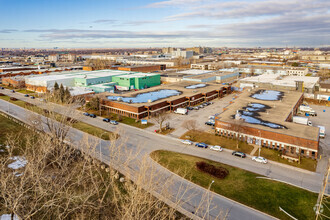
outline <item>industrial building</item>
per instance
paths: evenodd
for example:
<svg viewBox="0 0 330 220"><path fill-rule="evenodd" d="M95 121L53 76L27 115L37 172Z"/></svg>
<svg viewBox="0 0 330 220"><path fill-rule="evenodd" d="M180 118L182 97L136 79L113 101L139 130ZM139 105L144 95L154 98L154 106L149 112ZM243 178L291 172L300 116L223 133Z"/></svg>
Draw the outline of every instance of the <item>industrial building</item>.
<svg viewBox="0 0 330 220"><path fill-rule="evenodd" d="M246 90L236 99L229 106L225 107L224 112L217 116L215 125L217 134L233 138L237 138L242 141L252 144L281 151L283 157L295 160L301 156L316 158L318 154L319 146L319 128L306 125L293 123L292 118L297 112L298 108L303 101L303 93L294 91L255 89L250 91Z"/></svg>
<svg viewBox="0 0 330 220"><path fill-rule="evenodd" d="M302 67L295 67L275 66L264 66L256 65L258 66L252 65L249 65L245 66L241 66L239 67L239 71L240 73L251 74L258 74L256 75L265 74L276 74L294 76L305 76L307 75L309 71L308 68Z"/></svg>
<svg viewBox="0 0 330 220"><path fill-rule="evenodd" d="M158 113L165 111L173 111L179 107L192 106L196 105L202 102L209 101L218 98L220 98L231 92L231 87L226 85L211 83L206 83L202 84L193 82L183 81L183 82L167 84L143 90L143 92L139 91L134 91L124 95L115 94L107 93L109 94L103 93L98 95L101 99L101 103L102 109L110 113L111 112L133 118L139 119L148 117L149 118ZM94 96L90 96L85 98L88 102Z"/></svg>
<svg viewBox="0 0 330 220"><path fill-rule="evenodd" d="M159 74L145 73L136 73L134 74L130 74L115 76L112 79L113 82L117 83L118 86L115 87L119 90L144 89L155 86L160 85L161 79L160 81L160 76Z"/></svg>
<svg viewBox="0 0 330 220"><path fill-rule="evenodd" d="M128 71L110 70L99 70L97 71L80 71L72 72L65 74L58 74L42 75L26 77L25 82L28 91L29 90L39 92L44 92L52 90L54 86L55 82L62 85L66 87L85 87L90 89L96 92L112 92L116 89L120 88L124 90L137 89L142 89L161 84L160 83L160 74L153 74L133 72Z"/></svg>
<svg viewBox="0 0 330 220"><path fill-rule="evenodd" d="M239 84L241 88L249 87L252 88L259 87L263 87L271 89L297 90L302 92L313 93L314 93L316 85L317 87L319 82L319 77L297 76L283 76L280 74L263 74L261 75L260 75L249 77L244 78L239 80Z"/></svg>

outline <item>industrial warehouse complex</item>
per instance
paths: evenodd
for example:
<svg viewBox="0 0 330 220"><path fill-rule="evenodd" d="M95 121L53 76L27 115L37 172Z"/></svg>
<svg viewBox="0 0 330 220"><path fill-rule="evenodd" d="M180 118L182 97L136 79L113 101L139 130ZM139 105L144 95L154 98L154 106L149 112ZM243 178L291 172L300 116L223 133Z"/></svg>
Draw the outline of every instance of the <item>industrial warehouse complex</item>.
<svg viewBox="0 0 330 220"><path fill-rule="evenodd" d="M140 91L131 92L128 94L123 95L111 94L101 94L101 103L104 110L133 118L139 119L152 116L158 113L166 111L173 111L180 107L193 106L199 103L223 97L225 94L229 94L231 91L231 87L226 85L211 83L201 83L182 81L183 82L162 85L157 87L147 89ZM86 97L87 101L93 97Z"/></svg>
<svg viewBox="0 0 330 220"><path fill-rule="evenodd" d="M84 71L72 72L65 74L38 75L36 76L26 77L25 82L28 91L29 90L39 92L44 92L52 90L55 83L62 84L63 86L72 88L75 87L84 87L98 93L99 92L113 92L115 89L120 90L143 89L156 85L160 85L160 75L151 73L143 73L126 71L112 70L100 70L96 71Z"/></svg>
<svg viewBox="0 0 330 220"><path fill-rule="evenodd" d="M274 90L254 89L250 91L246 90L231 104L227 107L225 111L218 116L215 124L216 130L219 135L237 138L248 143L258 145L265 147L284 151L286 156L296 158L299 154L306 157L317 158L319 147L319 128L306 125L293 123L292 118L297 112L300 105L303 101L303 93L294 91L281 90Z"/></svg>

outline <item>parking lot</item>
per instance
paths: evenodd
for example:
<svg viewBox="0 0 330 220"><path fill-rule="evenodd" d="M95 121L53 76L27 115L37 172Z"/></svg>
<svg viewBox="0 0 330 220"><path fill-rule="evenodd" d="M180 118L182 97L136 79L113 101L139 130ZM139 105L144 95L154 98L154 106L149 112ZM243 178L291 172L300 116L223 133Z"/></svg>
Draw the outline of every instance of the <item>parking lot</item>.
<svg viewBox="0 0 330 220"><path fill-rule="evenodd" d="M330 107L314 105L310 105L310 107L316 111L317 115L318 116L311 117L313 116L309 116L309 120L312 122L313 126L317 126L320 125L325 127L325 132L326 134L324 139L320 139L320 151L323 156L330 156ZM325 113L324 111L325 109Z"/></svg>
<svg viewBox="0 0 330 220"><path fill-rule="evenodd" d="M188 111L188 115L182 115L174 113L170 113L170 119L166 121L170 123L170 127L176 129L169 135L175 137L179 137L183 135L187 130L182 127L183 122L187 120L196 120L198 125L198 129L205 131L207 131L214 128L211 126L205 125L205 122L208 121L208 117L212 115L218 114L222 112L224 107L227 106L232 99L235 95L236 94L231 94L229 95L224 97L220 99L216 99L212 100L213 104L203 107L205 108L201 108L198 110L190 110ZM154 126L147 129L153 130L156 129L159 129Z"/></svg>

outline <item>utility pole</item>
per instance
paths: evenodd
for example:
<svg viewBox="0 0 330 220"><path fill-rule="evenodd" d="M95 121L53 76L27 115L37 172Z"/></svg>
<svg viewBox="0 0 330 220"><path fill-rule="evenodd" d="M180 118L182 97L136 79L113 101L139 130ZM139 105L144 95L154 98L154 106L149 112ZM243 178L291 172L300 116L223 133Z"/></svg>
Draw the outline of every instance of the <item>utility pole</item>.
<svg viewBox="0 0 330 220"><path fill-rule="evenodd" d="M326 191L328 186L329 180L328 180L330 173L330 159L328 159L328 163L326 172L324 176L322 187L319 194L317 202L314 208L314 210L316 213L316 220L321 219L329 219L330 217L323 214L324 212L323 208L324 209L329 209L329 202L328 200L330 197ZM329 211L325 212L326 213L330 212Z"/></svg>

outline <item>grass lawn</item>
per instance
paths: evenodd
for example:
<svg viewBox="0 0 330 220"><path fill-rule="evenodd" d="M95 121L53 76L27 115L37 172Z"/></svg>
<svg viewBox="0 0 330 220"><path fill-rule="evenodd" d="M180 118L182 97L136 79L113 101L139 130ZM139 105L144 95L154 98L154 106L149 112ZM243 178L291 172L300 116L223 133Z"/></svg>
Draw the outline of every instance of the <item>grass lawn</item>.
<svg viewBox="0 0 330 220"><path fill-rule="evenodd" d="M96 136L105 140L110 140L110 139L109 135L113 133L112 132L104 130L100 128L92 126L83 122L79 122L81 121L74 123L73 122L72 127L87 133L92 135Z"/></svg>
<svg viewBox="0 0 330 220"><path fill-rule="evenodd" d="M26 94L31 94L36 93L34 91L30 91L25 89L19 89L15 91L21 93Z"/></svg>
<svg viewBox="0 0 330 220"><path fill-rule="evenodd" d="M1 115L0 116L0 129L1 133L0 138L0 144L4 144L6 140L7 137L5 136L8 134L18 134L22 132L27 132L28 130L28 129L22 126L7 118Z"/></svg>
<svg viewBox="0 0 330 220"><path fill-rule="evenodd" d="M211 188L212 191L241 203L267 213L280 219L291 219L289 217L279 210L279 206L297 219L314 219L315 215L313 208L317 200L318 194L310 192L306 190L283 183L265 179L257 178L261 176L254 173L230 166L213 161L201 158L169 151L156 151L151 153L151 157L158 161L162 165L181 176L207 189L212 180L215 181ZM224 179L218 179L200 171L196 167L195 163L199 161L204 161L212 165L224 167L229 171L229 175Z"/></svg>
<svg viewBox="0 0 330 220"><path fill-rule="evenodd" d="M195 142L203 142L210 145L219 145L225 148L233 150L237 150L248 154L250 154L254 147L244 142L239 141L239 148L237 149L237 141L234 139L227 138L227 137L218 136L214 135L216 134L199 131L188 131L179 138L182 139L188 139Z"/></svg>
<svg viewBox="0 0 330 220"><path fill-rule="evenodd" d="M280 153L279 151L263 147L262 149L261 147L261 151L260 155L270 160L286 164L300 168L308 170L315 172L317 164L317 161L309 158L303 158L303 156L300 160L300 164L299 164L295 162L290 162L287 160L280 157ZM256 156L258 155L258 151L257 150L255 154Z"/></svg>
<svg viewBox="0 0 330 220"><path fill-rule="evenodd" d="M95 136L100 137L105 140L109 140L109 135L106 135L105 132L109 134L110 132L94 126L78 121L80 122L74 123L73 122L72 127L87 133ZM21 100L17 100L17 101L10 100L10 97L8 96L0 96L0 99L2 99L10 102L19 106L30 110L39 114L43 112L43 109L38 107L39 106L30 105L27 103ZM62 117L62 115L56 113L55 118L60 117Z"/></svg>
<svg viewBox="0 0 330 220"><path fill-rule="evenodd" d="M133 119L135 118L130 118L125 116L121 116L117 114L111 113L108 114L103 111L101 116L100 113L101 112L94 110L90 110L86 111L86 112L94 114L98 116L100 116L106 118L110 118L111 120L115 120L121 123L125 124L139 128L144 129L146 128L155 125L152 123L148 122L148 124L141 124L141 121L139 120ZM83 108L81 108L78 110L84 111Z"/></svg>
<svg viewBox="0 0 330 220"><path fill-rule="evenodd" d="M171 129L167 129L165 130L164 128L162 132L157 131L157 133L164 135L166 135L171 133L176 129L173 128L169 128Z"/></svg>

